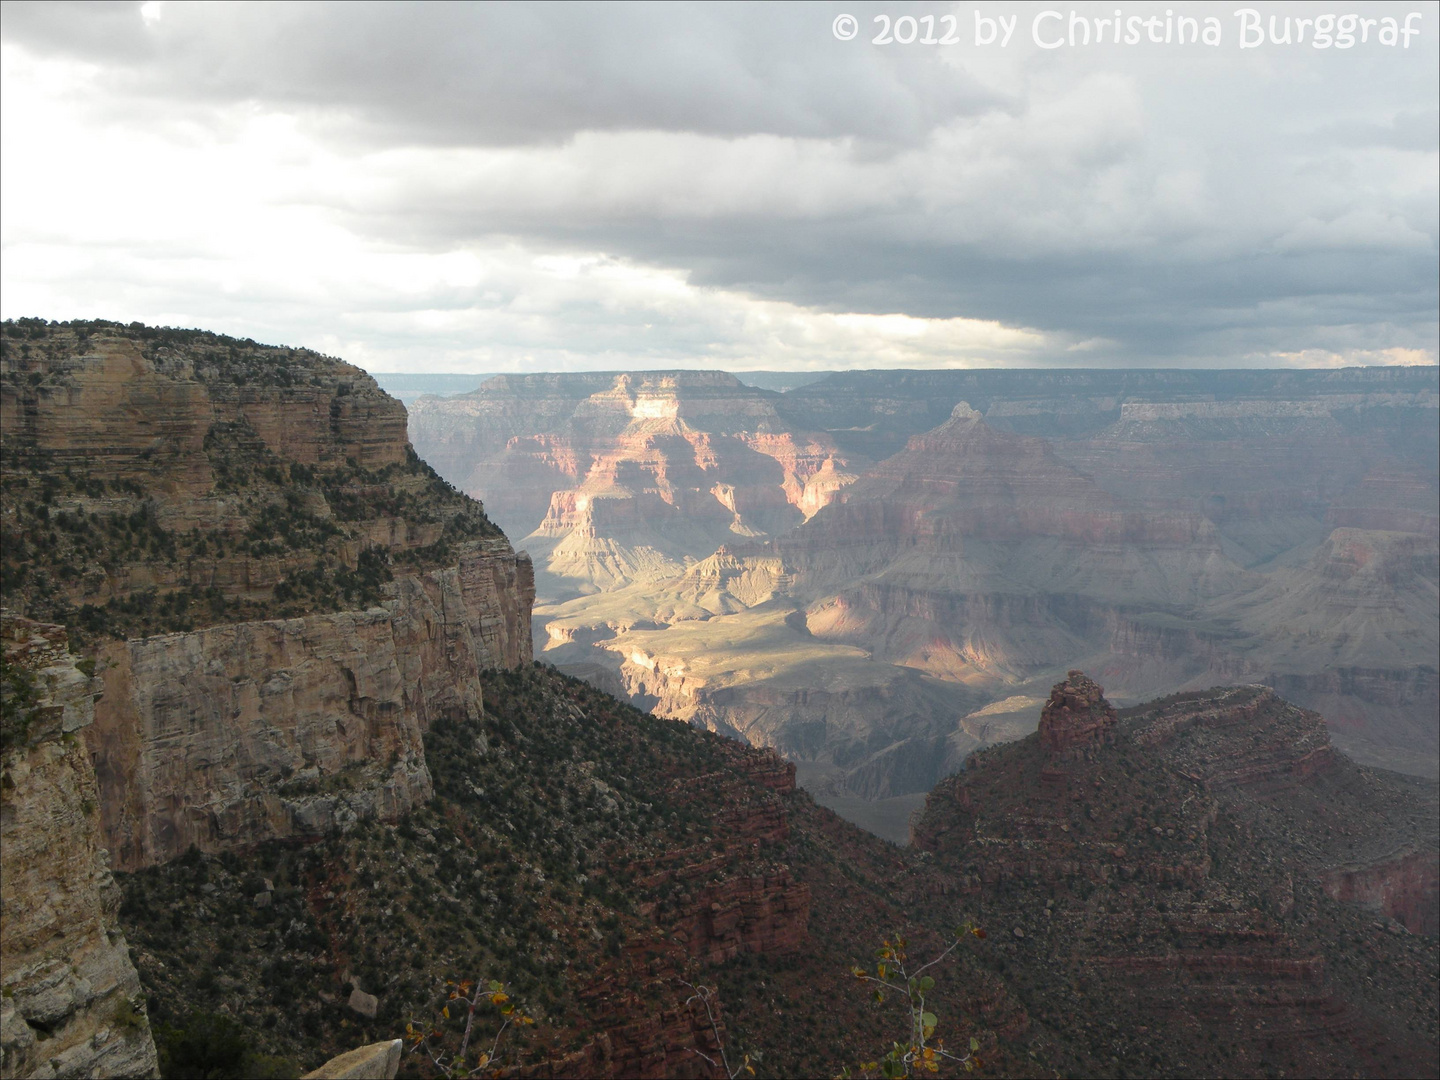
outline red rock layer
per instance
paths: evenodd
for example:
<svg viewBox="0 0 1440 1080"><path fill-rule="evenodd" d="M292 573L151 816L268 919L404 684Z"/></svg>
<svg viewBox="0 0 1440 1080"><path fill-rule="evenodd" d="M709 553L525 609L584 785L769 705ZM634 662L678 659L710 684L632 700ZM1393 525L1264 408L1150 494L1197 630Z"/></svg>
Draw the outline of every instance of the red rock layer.
<svg viewBox="0 0 1440 1080"><path fill-rule="evenodd" d="M649 372L625 374L491 378L473 394L451 399L422 399L412 407L410 430L420 453L449 479L484 502L496 519L516 537L608 539L622 546L655 545L670 559L703 558L733 536L778 534L815 512L854 477L829 438L791 430L774 413L774 394L747 386L721 372ZM585 571L566 565L561 576L585 576Z"/></svg>
<svg viewBox="0 0 1440 1080"><path fill-rule="evenodd" d="M1041 714L1039 733L1041 745L1048 757L1060 759L1080 757L1087 748L1107 742L1115 721L1115 710L1104 697L1104 689L1079 670L1071 670L1064 682L1055 685Z"/></svg>
<svg viewBox="0 0 1440 1080"><path fill-rule="evenodd" d="M1403 851L1397 855L1364 866L1334 869L1322 876L1325 892L1336 899L1365 906L1400 922L1413 933L1434 936L1440 933L1440 866L1435 852Z"/></svg>

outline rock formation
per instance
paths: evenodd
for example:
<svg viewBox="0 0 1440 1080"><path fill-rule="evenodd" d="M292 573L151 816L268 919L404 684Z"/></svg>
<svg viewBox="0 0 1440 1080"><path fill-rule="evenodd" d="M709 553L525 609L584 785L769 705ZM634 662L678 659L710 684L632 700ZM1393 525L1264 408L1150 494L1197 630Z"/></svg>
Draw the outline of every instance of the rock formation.
<svg viewBox="0 0 1440 1080"><path fill-rule="evenodd" d="M158 1077L156 1057L139 979L117 918L121 895L112 877L100 829L97 786L85 744L99 686L68 648L63 628L6 615L0 625L4 665L4 714L3 781L0 785L0 985L0 1075L7 1077Z"/></svg>
<svg viewBox="0 0 1440 1080"><path fill-rule="evenodd" d="M1432 1070L1434 1060L1433 977L1425 973L1436 952L1436 939L1411 936L1428 928L1415 915L1435 893L1435 785L1358 768L1331 750L1322 718L1286 703L1266 687L1240 687L1182 694L1113 714L1091 681L1074 671L1053 693L1040 734L972 756L964 771L936 787L914 827L915 845L934 854L959 895L971 897L1006 934L1007 965L1031 1015L1074 1035L1062 1072L1115 1071L1115 1061L1147 1071L1335 1073L1353 1068L1380 1076ZM1091 732L1083 755L1054 768L1056 735Z"/></svg>
<svg viewBox="0 0 1440 1080"><path fill-rule="evenodd" d="M1052 692L1040 736L979 754L931 795L908 852L857 833L796 790L796 762L636 711L530 660L531 571L475 504L441 482L399 439L399 409L355 369L324 357L192 332L30 321L3 327L5 601L65 624L82 661L61 658L58 632L24 631L53 694L42 726L6 725L5 851L5 1069L144 1072L155 1067L132 986L138 969L165 1056L185 1029L239 1032L252 1061L300 1069L438 1014L445 978L503 979L538 1020L505 1049L514 1076L703 1074L720 1046L763 1048L774 1072L837 1071L896 1034L846 974L887 933L906 925L924 949L973 910L990 925L992 945L955 954L946 1039L978 1045L998 1073L1177 1071L1433 1072L1434 787L1356 768L1332 750L1322 721L1255 685L1186 694L1116 714L1078 669ZM1048 445L951 402L942 424L850 486L836 440L776 423L775 401L718 378L595 381L582 395L541 378L472 401L492 434L523 416L529 393L560 430L505 436L508 474L570 477L542 493L556 543L615 588L554 609L550 641L666 711L776 747L878 795L931 781L1043 700L1025 691L1088 648L1129 685L1225 665L1242 680L1251 617L1285 601L1237 563L1202 509L1148 504L1094 483ZM1372 527L1339 536L1306 573L1362 593L1425 578L1427 549L1412 537L1377 543ZM634 579L645 546L674 569L658 602ZM1137 428L1234 420L1162 409L1118 418ZM682 526L728 542L710 553L664 548ZM37 824L59 806L76 828L44 847ZM63 735L98 692L95 721L73 746ZM115 852L123 904L108 886L100 845ZM702 979L718 1011L706 1016L690 992ZM606 454L575 467L582 436Z"/></svg>
<svg viewBox="0 0 1440 1080"><path fill-rule="evenodd" d="M732 539L780 534L814 513L855 476L830 439L789 429L774 412L775 393L746 386L723 372L661 372L493 377L471 395L445 399L421 398L412 409L410 429L418 450L446 477L484 502L512 536L519 536L540 565L542 599L557 599L671 575Z"/></svg>
<svg viewBox="0 0 1440 1080"><path fill-rule="evenodd" d="M1089 748L1097 747L1110 740L1115 721L1115 710L1105 698L1103 689L1080 670L1071 670L1064 682L1055 686L1041 714L1038 732L1042 748L1048 758L1062 760L1083 756Z"/></svg>
<svg viewBox="0 0 1440 1080"><path fill-rule="evenodd" d="M870 732L778 706L790 695L819 700L856 687L857 654L874 666L862 679L879 694L898 680L881 667L921 671L974 696L946 708L963 716L1000 698L1042 696L1057 675L1079 664L1100 674L1119 701L1221 682L1264 682L1326 715L1341 746L1369 763L1433 776L1440 760L1440 687L1435 668L1440 605L1435 539L1440 513L1435 437L1436 370L1301 372L844 373L778 397L777 413L796 428L819 429L852 454L889 452L794 530L769 540L733 538L712 556L666 578L653 575L610 596L582 598L541 608L545 655L625 689L634 701L781 748L852 794L924 789L980 741L968 728L937 729L924 709L909 733L880 720ZM757 665L751 658L760 639L796 663ZM934 761L939 772L914 770L910 761ZM857 737L869 747L864 761L852 756ZM800 611L806 632L781 618Z"/></svg>
<svg viewBox="0 0 1440 1080"><path fill-rule="evenodd" d="M304 1074L303 1080L394 1080L400 1063L404 1048L403 1040L395 1039L363 1046L332 1058L318 1069Z"/></svg>
<svg viewBox="0 0 1440 1080"><path fill-rule="evenodd" d="M431 787L421 736L437 715L475 715L483 710L482 670L514 666L529 654L504 606L523 604L528 590L512 556L475 553L462 556L458 568L403 577L389 590L393 596L370 610L238 624L110 644L102 650L105 693L97 710L94 746L106 837L117 867L128 869L176 857L192 845L214 852L274 836L317 835L370 816L392 821L429 798Z"/></svg>
<svg viewBox="0 0 1440 1080"><path fill-rule="evenodd" d="M5 324L3 367L7 604L68 620L104 681L90 741L98 781L104 839L118 870L164 862L192 847L215 852L271 837L314 836L370 816L392 821L431 795L421 736L436 717L476 715L483 710L482 671L530 662L533 573L473 503L440 481L404 443L405 411L356 368L301 350L270 349L195 332Z"/></svg>
<svg viewBox="0 0 1440 1080"><path fill-rule="evenodd" d="M993 429L963 402L946 422L872 468L796 530L767 543L736 544L683 576L632 588L609 600L581 600L541 610L541 616L571 635L546 647L557 663L579 663L582 628L592 663L605 651L636 702L777 748L803 762L842 769L831 781L851 794L894 795L925 791L979 741L955 721L1081 657L1108 659L1118 630L1154 622L1173 627L1208 599L1256 584L1223 554L1214 528L1199 514L1140 510L1105 492L1057 458L1045 441ZM1175 664L1149 664L1133 684L1180 682L1205 668L1203 659L1184 654ZM863 711L788 707L789 696L810 704L875 701ZM763 648L767 662L751 660Z"/></svg>

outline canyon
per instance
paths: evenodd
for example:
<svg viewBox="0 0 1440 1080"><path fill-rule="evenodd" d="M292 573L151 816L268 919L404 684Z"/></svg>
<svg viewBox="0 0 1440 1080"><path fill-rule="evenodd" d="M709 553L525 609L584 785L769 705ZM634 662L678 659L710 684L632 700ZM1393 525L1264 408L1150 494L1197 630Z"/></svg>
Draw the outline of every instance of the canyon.
<svg viewBox="0 0 1440 1080"><path fill-rule="evenodd" d="M358 1046L389 1048L410 1024L455 1044L465 1017L446 1015L447 981L496 979L533 1020L496 1042L506 1076L715 1076L747 1055L761 1075L833 1074L867 1060L903 1031L903 1013L873 1004L851 972L899 930L917 955L947 948L959 925L979 924L936 970L943 1034L998 1075L1140 1071L1406 1075L1435 1071L1436 785L1350 762L1317 715L1245 680L1250 656L1342 703L1385 697L1397 725L1426 685L1405 621L1424 615L1430 546L1411 519L1348 517L1268 568L1236 556L1235 540L1203 508L1110 491L1055 447L958 402L886 455L787 418L781 396L722 377L657 376L517 381L557 416L550 431L579 461L589 415L604 454L528 492L517 476L558 462L506 433L495 498L557 542L531 559L405 443L405 411L361 371L336 359L197 331L20 319L0 333L3 563L3 1076L190 1075L222 1053L237 1075L293 1075ZM801 781L821 796L920 807L909 848L887 844L816 803ZM1224 684L1116 709L1100 686L1108 667L1046 671L1085 648L1143 690L1225 669ZM1307 669L1310 608L1323 610L1340 670ZM526 416L513 386L481 410L500 433ZM643 525L653 501L675 515L661 531L606 534ZM430 1074L413 1045L399 1059L404 1076ZM486 1045L501 1033L498 1015L476 1020ZM1367 711L1352 726L1390 738ZM708 550L687 548L690 513Z"/></svg>
<svg viewBox="0 0 1440 1080"><path fill-rule="evenodd" d="M965 371L836 373L777 394L715 372L493 377L468 396L416 400L409 425L418 451L458 487L514 506L522 545L562 564L562 579L539 575L536 654L644 707L776 749L802 767L802 781L827 800L916 798L979 746L1034 730L1033 708L1053 679L1074 665L1098 672L1121 703L1213 683L1265 683L1326 714L1337 742L1365 762L1434 777L1440 764L1437 614L1440 610L1440 454L1435 433L1440 384L1435 367L1330 371ZM793 453L767 489L802 513L750 527L740 517L666 495L661 475L699 469L686 492L746 487L755 477L689 442L659 456L646 426L660 413L724 438L785 430L789 446L824 447L820 472ZM669 499L667 541L639 542L632 510L645 497ZM582 516L587 491L613 491L620 475L652 477L620 502ZM522 421L533 400L544 402L528 429ZM744 401L715 406L718 387Z"/></svg>
<svg viewBox="0 0 1440 1080"><path fill-rule="evenodd" d="M536 558L542 594L555 598L614 589L638 580L668 577L729 539L781 534L822 507L834 491L854 478L829 437L790 429L774 411L775 394L745 385L726 373L677 371L493 377L471 394L445 398L424 397L411 407L411 438L441 474L484 503L490 516Z"/></svg>

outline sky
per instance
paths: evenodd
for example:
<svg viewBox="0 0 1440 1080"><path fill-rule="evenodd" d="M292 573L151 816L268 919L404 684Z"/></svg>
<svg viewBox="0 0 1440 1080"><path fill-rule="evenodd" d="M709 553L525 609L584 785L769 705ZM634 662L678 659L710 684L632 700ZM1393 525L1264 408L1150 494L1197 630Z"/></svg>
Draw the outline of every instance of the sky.
<svg viewBox="0 0 1440 1080"><path fill-rule="evenodd" d="M1253 4L1254 24L1308 37L1243 47L1241 6L1194 4L862 4L845 1L791 5L6 3L0 10L0 317L106 318L210 329L270 343L309 346L375 371L474 372L690 367L754 370L1000 366L1279 367L1436 362L1440 289L1440 11L1434 4ZM1214 18L1220 44L1175 40L1178 17ZM1115 12L1140 24L1137 43L1113 41Z"/></svg>

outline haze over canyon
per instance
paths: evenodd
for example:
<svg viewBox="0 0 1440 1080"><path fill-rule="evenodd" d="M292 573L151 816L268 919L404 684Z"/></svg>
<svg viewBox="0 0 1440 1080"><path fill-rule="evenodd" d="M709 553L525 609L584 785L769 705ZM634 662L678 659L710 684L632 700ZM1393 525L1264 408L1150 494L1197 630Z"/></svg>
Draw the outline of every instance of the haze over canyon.
<svg viewBox="0 0 1440 1080"><path fill-rule="evenodd" d="M418 453L489 512L536 562L536 655L652 710L779 750L822 797L879 799L925 792L976 747L1026 734L1050 683L1073 666L1095 673L1121 702L1212 684L1262 682L1327 716L1335 740L1359 760L1432 778L1437 772L1437 522L1437 368L1417 367L1326 371L844 371L779 394L716 371L496 375L471 393L411 402L409 428ZM887 827L903 839L899 803Z"/></svg>

